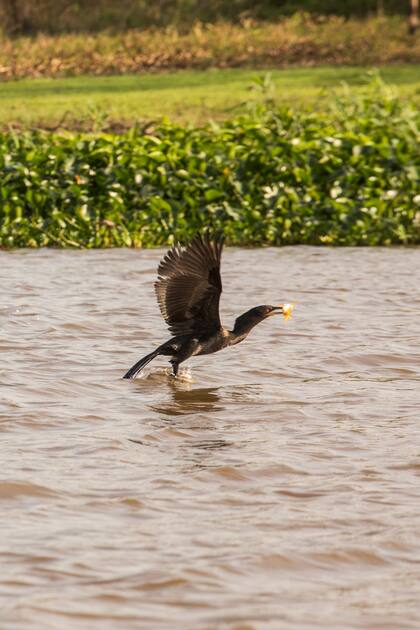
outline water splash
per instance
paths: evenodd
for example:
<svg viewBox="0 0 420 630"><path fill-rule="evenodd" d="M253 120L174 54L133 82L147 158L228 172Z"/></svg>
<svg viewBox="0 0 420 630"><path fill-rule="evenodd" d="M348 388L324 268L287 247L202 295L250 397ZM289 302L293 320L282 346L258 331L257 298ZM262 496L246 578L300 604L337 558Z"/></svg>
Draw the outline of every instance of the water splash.
<svg viewBox="0 0 420 630"><path fill-rule="evenodd" d="M176 377L173 376L171 367L159 367L144 370L134 379L138 381L140 380L150 382L168 382L168 380L173 383L180 383L193 384L195 381L193 377L191 367L180 368Z"/></svg>
<svg viewBox="0 0 420 630"><path fill-rule="evenodd" d="M191 384L195 382L194 377L193 379L192 371L190 367L186 367L184 368L180 368L177 375L176 380L180 382L189 383Z"/></svg>

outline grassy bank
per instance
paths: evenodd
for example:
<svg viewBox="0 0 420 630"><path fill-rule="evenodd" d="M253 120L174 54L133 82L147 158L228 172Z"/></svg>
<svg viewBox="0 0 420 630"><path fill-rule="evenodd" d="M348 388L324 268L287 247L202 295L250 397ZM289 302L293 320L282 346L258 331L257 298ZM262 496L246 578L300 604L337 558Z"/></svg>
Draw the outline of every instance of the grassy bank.
<svg viewBox="0 0 420 630"><path fill-rule="evenodd" d="M206 26L197 25L184 34L173 28L125 31L119 34L101 33L94 35L69 35L25 37L0 40L0 77L7 80L30 78L93 75L99 76L177 69L198 69L236 67L284 67L292 65L378 65L394 63L420 63L420 40L408 35L406 20L401 17L384 17L361 20L333 17L317 20L307 15L296 15L275 23L247 21L241 24L220 23Z"/></svg>
<svg viewBox="0 0 420 630"><path fill-rule="evenodd" d="M68 246L82 247L151 246L169 244L174 236L184 240L207 225L223 229L229 243L240 244L309 244L372 245L398 243L420 243L420 212L416 163L418 159L418 114L415 108L401 102L376 84L369 95L361 97L350 95L332 102L328 111L318 115L279 108L250 106L249 113L219 125L212 124L202 128L187 128L173 124L162 124L149 136L134 130L124 135L51 134L44 132L0 133L1 220L0 225L0 244L7 247Z"/></svg>
<svg viewBox="0 0 420 630"><path fill-rule="evenodd" d="M345 81L354 93L367 87L368 73L362 67L328 67L275 70L266 73L243 69L215 69L206 71L190 70L169 73L107 77L77 77L61 79L30 79L4 83L0 88L0 127L7 128L11 125L18 128L39 127L49 129L97 130L121 131L131 128L135 123L161 119L163 115L180 123L202 124L211 119L221 120L245 111L248 101L261 102L267 98L274 99L277 104L300 108L311 107L318 110L326 109L332 96L332 91L343 91L341 84ZM383 67L380 74L386 82L397 85L401 96L411 98L420 104L420 65Z"/></svg>

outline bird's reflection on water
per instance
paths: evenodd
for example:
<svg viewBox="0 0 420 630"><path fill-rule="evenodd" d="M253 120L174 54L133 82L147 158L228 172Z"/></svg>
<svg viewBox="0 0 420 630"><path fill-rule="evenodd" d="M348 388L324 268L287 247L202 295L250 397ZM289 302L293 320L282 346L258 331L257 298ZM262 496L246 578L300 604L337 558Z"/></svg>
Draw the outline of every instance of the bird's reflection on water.
<svg viewBox="0 0 420 630"><path fill-rule="evenodd" d="M171 398L165 402L149 405L150 409L158 413L171 417L188 415L198 413L213 413L224 409L221 397L218 392L219 387L213 387L188 389L172 384L170 387Z"/></svg>
<svg viewBox="0 0 420 630"><path fill-rule="evenodd" d="M221 411L225 408L221 403L221 397L218 392L219 387L193 387L194 381L190 370L186 370L181 373L179 377L175 378L171 375L169 370L154 370L148 373L144 378L138 379L133 383L141 394L149 393L158 386L159 388L159 401L154 400L148 403L149 409L158 414L163 414L168 417L189 415L199 413L207 413L212 412Z"/></svg>
<svg viewBox="0 0 420 630"><path fill-rule="evenodd" d="M141 395L149 395L158 391L159 400L154 396L152 402L147 402L147 406L154 412L170 417L192 415L200 413L211 413L224 411L230 402L239 400L243 402L248 399L254 401L260 392L260 387L256 385L229 385L206 387L195 387L195 381L190 370L186 369L175 379L171 374L169 369L152 370L142 378L136 380L133 384Z"/></svg>
<svg viewBox="0 0 420 630"><path fill-rule="evenodd" d="M225 417L231 403L250 398L254 399L260 388L254 385L229 385L206 387L197 387L191 371L187 369L180 373L180 377L174 378L167 369L157 369L146 373L143 378L137 379L133 384L140 395L147 396L153 393L153 400L146 403L148 408L156 415L153 425L157 432L170 428L179 431L185 432L183 443L178 445L184 451L185 463L196 468L207 468L213 464L203 458L204 452L210 453L233 446L233 442L225 440L220 434L221 426L232 419ZM144 440L129 440L144 445Z"/></svg>

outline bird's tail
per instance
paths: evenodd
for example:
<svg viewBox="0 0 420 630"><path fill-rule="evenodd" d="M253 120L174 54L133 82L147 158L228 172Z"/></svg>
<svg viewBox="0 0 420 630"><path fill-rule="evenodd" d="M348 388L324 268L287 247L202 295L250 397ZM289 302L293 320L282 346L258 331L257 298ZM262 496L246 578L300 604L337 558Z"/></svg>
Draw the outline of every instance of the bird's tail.
<svg viewBox="0 0 420 630"><path fill-rule="evenodd" d="M141 359L130 368L123 377L125 379L133 379L142 369L144 367L156 357L160 354L159 350L156 350Z"/></svg>

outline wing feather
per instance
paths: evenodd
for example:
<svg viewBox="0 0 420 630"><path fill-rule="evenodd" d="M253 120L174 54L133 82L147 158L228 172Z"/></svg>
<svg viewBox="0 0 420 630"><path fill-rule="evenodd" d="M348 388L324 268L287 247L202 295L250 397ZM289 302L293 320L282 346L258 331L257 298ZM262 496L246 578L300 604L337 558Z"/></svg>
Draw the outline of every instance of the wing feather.
<svg viewBox="0 0 420 630"><path fill-rule="evenodd" d="M170 249L163 258L158 267L158 279L155 284L155 290L159 306L163 317L167 323L171 333L175 335L212 333L220 329L219 303L222 286L220 275L220 263L223 243L221 238L211 240L207 233L204 237L197 235L185 248L177 245Z"/></svg>

